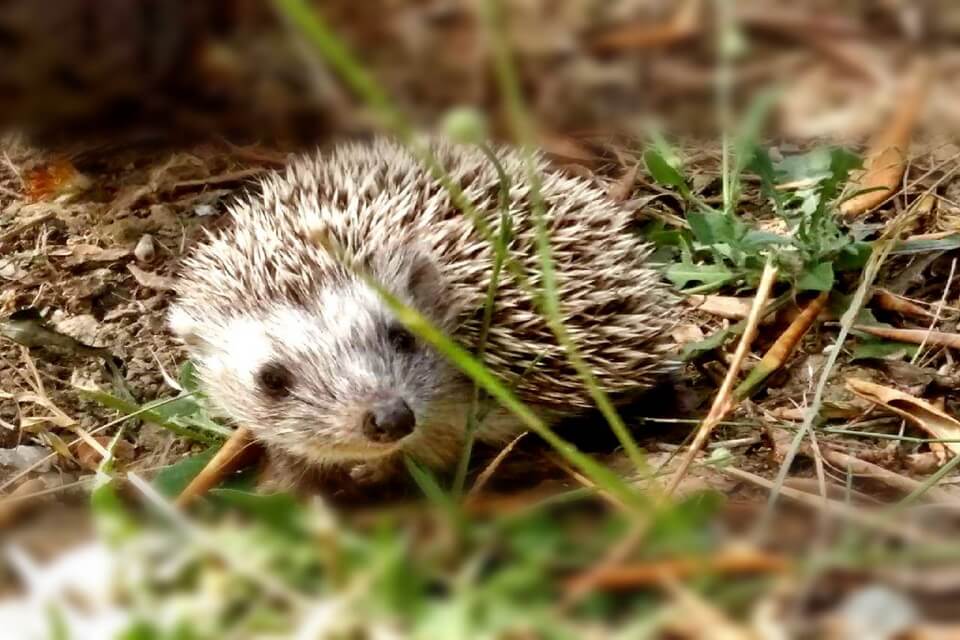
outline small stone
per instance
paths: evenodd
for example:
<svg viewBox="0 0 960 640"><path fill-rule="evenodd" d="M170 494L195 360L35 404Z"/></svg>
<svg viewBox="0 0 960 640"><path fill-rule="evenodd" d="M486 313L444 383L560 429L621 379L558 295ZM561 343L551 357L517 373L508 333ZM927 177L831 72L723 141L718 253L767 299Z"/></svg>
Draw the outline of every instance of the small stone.
<svg viewBox="0 0 960 640"><path fill-rule="evenodd" d="M54 324L54 328L59 332L67 335L77 340L86 345L93 346L97 345L102 328L100 324L94 316L89 314L84 314L66 318Z"/></svg>
<svg viewBox="0 0 960 640"><path fill-rule="evenodd" d="M156 257L156 248L154 238L149 234L144 234L139 240L134 250L134 254L137 261L143 264L148 264L154 261Z"/></svg>
<svg viewBox="0 0 960 640"><path fill-rule="evenodd" d="M840 607L839 615L843 638L872 639L881 640L900 636L916 622L918 613L911 601L901 593L879 585L864 588L850 595Z"/></svg>
<svg viewBox="0 0 960 640"><path fill-rule="evenodd" d="M207 217L215 215L216 212L214 207L209 204L200 204L194 207L194 214L198 217Z"/></svg>
<svg viewBox="0 0 960 640"><path fill-rule="evenodd" d="M0 449L0 467L6 467L14 469L16 471L21 471L38 463L50 454L50 450L44 447L27 445L21 445L8 449ZM48 471L50 467L49 463L40 465L37 469L40 472Z"/></svg>
<svg viewBox="0 0 960 640"><path fill-rule="evenodd" d="M16 282L26 280L28 273L23 267L23 263L17 260L17 255L0 263L0 278ZM25 263L26 259L24 256L23 260Z"/></svg>

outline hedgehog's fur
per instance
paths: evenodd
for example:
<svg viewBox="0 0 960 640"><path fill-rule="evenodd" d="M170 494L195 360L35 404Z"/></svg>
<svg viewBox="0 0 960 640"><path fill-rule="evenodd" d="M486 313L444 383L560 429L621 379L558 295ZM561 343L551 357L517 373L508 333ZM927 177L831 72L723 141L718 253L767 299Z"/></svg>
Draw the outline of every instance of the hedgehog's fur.
<svg viewBox="0 0 960 640"><path fill-rule="evenodd" d="M381 459L401 448L431 465L449 465L458 455L473 388L466 378L424 344L404 353L392 348L386 334L395 321L381 298L314 239L318 227L387 289L420 311L470 351L476 347L491 269L491 246L452 203L449 194L409 152L393 141L380 139L370 143L346 144L329 153L299 158L284 172L264 180L259 194L232 207L233 225L201 246L186 260L170 324L191 348L208 395L227 416L250 427L267 446L315 465ZM537 158L563 319L581 354L606 392L621 398L651 386L660 375L675 368L668 328L676 321L678 301L647 262L651 248L630 230L632 216L590 181L553 171ZM502 273L485 358L488 366L549 421L591 407L591 398L528 295L506 268ZM432 142L435 155L494 231L499 225L499 173L481 150ZM511 181L512 256L525 267L530 283L539 287L539 262L524 159L518 152L503 149L496 151ZM383 445L365 440L357 424L371 399L383 393L400 395L417 416L416 430L397 444ZM289 398L272 399L257 387L256 375L266 364L279 362L289 369L292 380ZM521 427L504 410L495 410L485 420L478 437L491 441L504 440Z"/></svg>

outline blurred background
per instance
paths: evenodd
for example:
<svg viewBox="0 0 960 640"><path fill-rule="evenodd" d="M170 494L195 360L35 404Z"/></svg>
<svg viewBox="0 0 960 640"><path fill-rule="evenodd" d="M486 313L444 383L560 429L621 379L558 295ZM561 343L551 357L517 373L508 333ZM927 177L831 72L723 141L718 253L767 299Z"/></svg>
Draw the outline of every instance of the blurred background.
<svg viewBox="0 0 960 640"><path fill-rule="evenodd" d="M950 0L803 1L762 0L730 3L736 26L720 47L715 4L701 1L607 0L512 0L504 4L510 43L526 99L547 139L572 135L637 135L654 122L682 134L714 134L715 66L720 49L734 61L730 89L742 105L757 88L776 85L783 93L776 116L777 134L794 139L833 137L855 139L873 131L902 88L903 77L919 57L935 61L938 81L925 116L943 133L955 133L960 124L956 103L960 10ZM37 3L7 0L0 7L2 121L66 142L91 132L115 134L123 130L172 134L191 142L216 133L232 140L291 145L320 142L326 137L370 128L368 113L300 37L291 33L269 3L252 0L217 0L202 3L166 0ZM475 2L375 0L360 3L329 0L317 3L325 19L396 100L422 123L430 123L452 106L480 107L502 126L489 39L484 36Z"/></svg>

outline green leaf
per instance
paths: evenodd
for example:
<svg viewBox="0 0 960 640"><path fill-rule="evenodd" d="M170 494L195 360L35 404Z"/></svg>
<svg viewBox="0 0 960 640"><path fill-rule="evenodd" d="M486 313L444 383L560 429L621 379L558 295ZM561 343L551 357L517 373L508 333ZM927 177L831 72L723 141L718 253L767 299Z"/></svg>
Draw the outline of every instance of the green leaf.
<svg viewBox="0 0 960 640"><path fill-rule="evenodd" d="M793 155L785 157L773 166L778 177L776 184L783 184L797 182L818 182L830 176L831 158L831 152L829 148L823 147L817 147L805 153Z"/></svg>
<svg viewBox="0 0 960 640"><path fill-rule="evenodd" d="M870 242L856 241L852 241L841 249L834 261L834 266L837 271L854 271L862 269L866 264L872 252L872 246Z"/></svg>
<svg viewBox="0 0 960 640"><path fill-rule="evenodd" d="M644 238L658 247L678 247L681 243L681 238L682 232L677 229L668 229L661 228L643 232Z"/></svg>
<svg viewBox="0 0 960 640"><path fill-rule="evenodd" d="M777 91L761 91L751 101L747 109L746 114L739 126L735 137L733 150L735 161L729 182L734 192L733 204L738 202L741 185L741 176L745 169L753 163L758 148L757 141L775 103L777 95Z"/></svg>
<svg viewBox="0 0 960 640"><path fill-rule="evenodd" d="M805 271L798 280L796 286L797 290L802 291L808 290L819 291L827 291L831 290L834 284L835 280L832 263L828 262L823 262L812 267Z"/></svg>
<svg viewBox="0 0 960 640"><path fill-rule="evenodd" d="M689 193L689 188L683 176L677 169L670 165L657 149L647 149L643 155L644 161L648 171L655 181L662 185L674 187L684 194Z"/></svg>
<svg viewBox="0 0 960 640"><path fill-rule="evenodd" d="M685 344L682 348L681 353L681 359L687 361L706 351L711 351L722 346L729 337L742 332L745 327L745 323L741 320L740 326L736 325L732 325L726 328L718 330L704 339L699 341Z"/></svg>
<svg viewBox="0 0 960 640"><path fill-rule="evenodd" d="M700 282L710 285L719 286L735 279L735 274L729 269L722 265L698 265L689 263L672 264L667 270L666 275L676 287L682 288L691 282Z"/></svg>
<svg viewBox="0 0 960 640"><path fill-rule="evenodd" d="M853 295L845 295L841 293L835 292L829 297L828 308L832 315L839 318L845 315L848 311L853 300ZM869 307L863 306L858 311L854 324L872 325L881 325ZM870 335L862 334L866 339L873 339Z"/></svg>
<svg viewBox="0 0 960 640"><path fill-rule="evenodd" d="M409 456L405 456L404 460L407 470L427 499L448 515L454 525L463 525L462 513L451 497L446 493L433 473L426 467Z"/></svg>
<svg viewBox="0 0 960 640"><path fill-rule="evenodd" d="M173 497L179 494L201 471L218 451L219 447L211 447L201 453L184 458L175 463L160 470L153 479L153 486L162 494L168 497Z"/></svg>
<svg viewBox="0 0 960 640"><path fill-rule="evenodd" d="M678 257L678 249L668 245L658 247L648 256L648 262L652 265L667 265L675 261Z"/></svg>
<svg viewBox="0 0 960 640"><path fill-rule="evenodd" d="M760 249L772 246L785 245L790 243L790 239L779 234L758 230L749 230L743 237L740 243L742 248L747 249Z"/></svg>
<svg viewBox="0 0 960 640"><path fill-rule="evenodd" d="M855 346L852 353L852 361L867 359L899 360L907 356L913 357L919 348L919 345L883 340L865 340L861 339Z"/></svg>
<svg viewBox="0 0 960 640"><path fill-rule="evenodd" d="M211 444L217 443L233 434L230 429L205 418L195 398L188 396L160 400L140 406L99 389L82 387L78 387L78 391L84 396L95 401L104 406L128 414L136 414L137 418L163 427L182 437ZM189 427L184 423L189 421Z"/></svg>
<svg viewBox="0 0 960 640"><path fill-rule="evenodd" d="M47 607L46 613L49 624L49 636L50 640L70 640L71 636L67 621L60 607L55 603L50 603Z"/></svg>
<svg viewBox="0 0 960 640"><path fill-rule="evenodd" d="M237 509L255 517L260 521L274 529L293 531L301 528L303 512L302 507L292 495L282 493L264 494L258 494L250 491L233 488L222 487L211 490L210 494L223 504Z"/></svg>
<svg viewBox="0 0 960 640"><path fill-rule="evenodd" d="M128 512L116 489L115 484L111 479L97 484L91 493L90 502L91 510L95 517L98 534L104 539L113 544L128 539L139 531L138 523L132 514Z"/></svg>
<svg viewBox="0 0 960 640"><path fill-rule="evenodd" d="M439 505L449 505L449 498L431 471L421 464L409 457L405 457L405 463L408 471L425 496L432 502Z"/></svg>
<svg viewBox="0 0 960 640"><path fill-rule="evenodd" d="M141 620L137 620L130 627L120 633L115 640L164 640L164 637L158 629L151 623Z"/></svg>
<svg viewBox="0 0 960 640"><path fill-rule="evenodd" d="M742 236L743 225L732 217L717 211L690 211L687 215L687 220L696 239L707 246L719 243L737 244Z"/></svg>
<svg viewBox="0 0 960 640"><path fill-rule="evenodd" d="M187 360L181 368L178 380L181 387L187 392L197 392L199 389L199 380L195 363L191 360Z"/></svg>
<svg viewBox="0 0 960 640"><path fill-rule="evenodd" d="M843 148L834 148L830 152L829 178L820 183L822 202L832 200L848 180L850 172L862 167L862 161L859 156Z"/></svg>
<svg viewBox="0 0 960 640"><path fill-rule="evenodd" d="M719 348L730 336L743 334L748 320L744 319L717 331L701 341L685 344L681 351L681 359L685 361L691 360L701 353ZM771 314L793 298L793 291L787 291L769 303L765 310L765 315Z"/></svg>
<svg viewBox="0 0 960 640"><path fill-rule="evenodd" d="M144 404L142 408L148 408L150 415L159 417L166 421L171 421L177 418L185 418L198 413L202 410L195 397L191 395L187 395L171 399L165 399Z"/></svg>
<svg viewBox="0 0 960 640"><path fill-rule="evenodd" d="M748 168L760 177L762 193L774 202L778 214L782 217L786 204L786 197L776 188L780 183L780 173L775 168L766 149L756 145L749 163Z"/></svg>

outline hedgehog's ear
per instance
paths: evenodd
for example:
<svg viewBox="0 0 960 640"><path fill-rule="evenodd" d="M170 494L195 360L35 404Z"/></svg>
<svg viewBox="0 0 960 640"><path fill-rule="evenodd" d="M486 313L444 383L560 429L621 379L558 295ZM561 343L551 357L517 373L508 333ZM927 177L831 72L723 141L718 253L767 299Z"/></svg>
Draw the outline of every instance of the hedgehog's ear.
<svg viewBox="0 0 960 640"><path fill-rule="evenodd" d="M445 289L445 283L437 265L433 259L425 253L417 252L414 257L408 272L408 290L417 303L428 308L436 305L436 301L441 298Z"/></svg>

